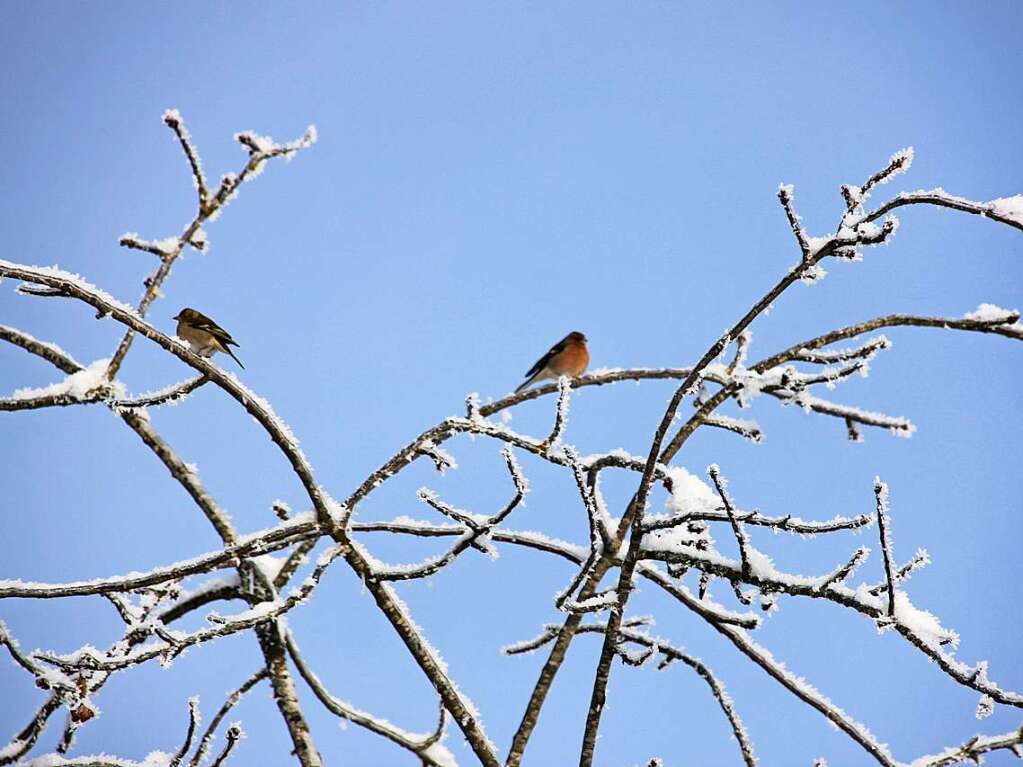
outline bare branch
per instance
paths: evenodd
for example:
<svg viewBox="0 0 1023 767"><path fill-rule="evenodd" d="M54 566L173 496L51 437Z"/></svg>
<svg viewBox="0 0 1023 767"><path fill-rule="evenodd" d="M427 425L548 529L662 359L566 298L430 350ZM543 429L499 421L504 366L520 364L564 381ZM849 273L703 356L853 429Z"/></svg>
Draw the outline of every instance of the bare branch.
<svg viewBox="0 0 1023 767"><path fill-rule="evenodd" d="M840 730L858 744L880 764L886 767L899 767L883 744L879 743L865 726L851 718L813 687L804 680L788 671L772 657L770 653L759 646L742 630L722 624L711 624L715 630L730 640L741 652L798 698L818 711Z"/></svg>
<svg viewBox="0 0 1023 767"><path fill-rule="evenodd" d="M353 723L387 739L399 746L413 753L429 767L447 767L448 762L437 761L439 754L430 752L443 735L444 717L444 709L441 705L440 723L434 733L423 736L415 736L392 725L388 722L356 709L330 694L320 680L307 666L295 642L293 635L289 632L286 639L288 652L300 674L318 699L328 711L345 720Z"/></svg>
<svg viewBox="0 0 1023 767"><path fill-rule="evenodd" d="M1000 212L997 206L990 203L980 203L949 195L942 190L936 190L907 193L902 193L873 211L865 214L862 222L872 222L882 217L890 211L903 206L924 204L953 209L959 211L981 216L1017 229L1023 232L1023 221Z"/></svg>
<svg viewBox="0 0 1023 767"><path fill-rule="evenodd" d="M191 748L199 717L198 710L198 699L194 697L188 700L189 714L189 721L184 742L169 763L169 767L178 767L181 763L185 756Z"/></svg>
<svg viewBox="0 0 1023 767"><path fill-rule="evenodd" d="M306 601L326 570L335 559L342 554L342 547L334 543L320 558L316 567L299 588L293 590L286 598L260 603L255 607L237 615L226 618L213 614L207 619L215 623L215 627L184 635L175 636L164 633L164 643L146 647L121 656L104 656L87 648L67 656L57 656L40 652L36 653L37 658L65 670L112 671L129 667L157 658L167 660L172 659L189 647L258 626L286 613L298 605Z"/></svg>
<svg viewBox="0 0 1023 767"><path fill-rule="evenodd" d="M560 376L557 381L558 391L558 397L555 412L555 420L550 433L543 443L548 451L559 442L566 423L569 406L569 400L571 388L571 380L566 376Z"/></svg>
<svg viewBox="0 0 1023 767"><path fill-rule="evenodd" d="M62 349L54 344L39 340L24 332L9 326L0 325L0 340L6 341L44 359L69 375L79 372L84 368Z"/></svg>
<svg viewBox="0 0 1023 767"><path fill-rule="evenodd" d="M928 552L923 549L919 549L911 560L894 572L894 580L896 583L906 579L914 572L930 563L930 558ZM889 586L887 581L868 590L871 595L879 595L888 590Z"/></svg>
<svg viewBox="0 0 1023 767"><path fill-rule="evenodd" d="M189 767L197 767L204 759L215 735L217 727L237 702L253 687L268 676L268 672L265 667L258 670L251 676L238 688L228 696L202 735L195 753L189 763Z"/></svg>
<svg viewBox="0 0 1023 767"><path fill-rule="evenodd" d="M760 373L791 360L799 360L802 355L825 346L885 327L909 326L914 327L926 327L961 330L975 332L997 334L1014 340L1023 340L1023 327L1012 323L993 324L978 320L958 318L932 317L904 314L893 314L880 317L826 333L809 340L800 342L783 351L757 362L752 368Z"/></svg>
<svg viewBox="0 0 1023 767"><path fill-rule="evenodd" d="M295 541L320 535L317 523L306 520L297 520L247 536L245 541L208 554L149 571L140 575L120 576L104 579L57 584L35 583L22 583L18 581L0 581L0 599L11 598L36 598L47 599L133 591L144 587L177 580L192 575L235 565L237 559L271 552L292 545Z"/></svg>
<svg viewBox="0 0 1023 767"><path fill-rule="evenodd" d="M226 761L238 741L242 738L244 734L239 725L235 723L229 726L225 734L226 742L224 748L212 764L211 767L221 767Z"/></svg>
<svg viewBox="0 0 1023 767"><path fill-rule="evenodd" d="M875 478L874 488L876 500L878 526L888 593L888 616L894 618L895 614L895 581L893 570L891 546L888 534L889 521L888 516L888 487L879 478Z"/></svg>
<svg viewBox="0 0 1023 767"><path fill-rule="evenodd" d="M839 567L832 573L824 578L820 585L820 589L826 589L833 584L842 583L849 578L856 569L869 555L870 549L866 547L859 547L853 554L848 561Z"/></svg>
<svg viewBox="0 0 1023 767"><path fill-rule="evenodd" d="M14 736L8 744L0 749L0 765L7 765L16 762L33 747L45 728L49 718L62 705L62 696L56 692L52 692L40 707L26 726Z"/></svg>
<svg viewBox="0 0 1023 767"><path fill-rule="evenodd" d="M724 416L707 416L703 421L703 425L733 432L754 443L760 443L764 438L759 426L755 422L732 418Z"/></svg>
<svg viewBox="0 0 1023 767"><path fill-rule="evenodd" d="M999 750L1009 750L1018 758L1023 758L1023 751L1020 747L1023 743L1023 725L1017 729L1004 735L988 736L974 736L959 746L949 748L939 754L920 757L912 762L908 767L943 767L969 761L979 765L984 754Z"/></svg>
<svg viewBox="0 0 1023 767"><path fill-rule="evenodd" d="M117 409L125 409L154 407L178 402L210 380L204 376L197 376L170 386L164 389L144 395L134 399L122 400L117 400L111 403L111 406Z"/></svg>
<svg viewBox="0 0 1023 767"><path fill-rule="evenodd" d="M804 261L809 261L812 257L812 251L805 232L800 222L800 218L795 212L792 204L793 186L781 184L779 188L777 195L786 215L789 224L796 239L802 253Z"/></svg>
<svg viewBox="0 0 1023 767"><path fill-rule="evenodd" d="M519 504L528 490L525 480L510 448L501 450L515 487L515 495L500 511L480 522L467 514L459 512L441 503L426 493L420 490L420 497L464 525L467 529L451 549L442 556L433 558L420 566L406 567L376 568L371 576L377 581L409 580L426 577L435 573L447 565L471 546L483 546L482 540L488 538L493 528L502 523Z"/></svg>
<svg viewBox="0 0 1023 767"><path fill-rule="evenodd" d="M720 477L719 468L715 463L708 467L708 472L722 501L738 544L740 554L743 577L749 577L750 570L749 555L748 551L750 544L747 536L736 516L733 506L727 494L724 480Z"/></svg>
<svg viewBox="0 0 1023 767"><path fill-rule="evenodd" d="M208 203L209 192L198 155L193 145L189 134L183 123L180 115L177 110L167 110L163 116L164 123L173 130L189 163L198 195L199 208L204 211Z"/></svg>
<svg viewBox="0 0 1023 767"><path fill-rule="evenodd" d="M213 219L220 210L243 183L258 174L266 159L292 153L311 144L315 139L315 131L311 128L304 138L288 146L292 149L270 153L251 153L248 161L239 174L229 174L223 178L214 198L210 199L208 190L198 157L191 143L180 116L176 110L168 110L164 115L163 120L175 133L188 160L199 195L198 209L195 216L178 237L176 245L158 249L162 252L160 267L144 281L145 290L135 310L140 319L145 317L149 307L160 294L160 289L185 244L192 244L199 249L205 249L205 237L202 231L203 224ZM108 380L114 379L132 343L134 335L133 329L128 329L114 353L106 374Z"/></svg>

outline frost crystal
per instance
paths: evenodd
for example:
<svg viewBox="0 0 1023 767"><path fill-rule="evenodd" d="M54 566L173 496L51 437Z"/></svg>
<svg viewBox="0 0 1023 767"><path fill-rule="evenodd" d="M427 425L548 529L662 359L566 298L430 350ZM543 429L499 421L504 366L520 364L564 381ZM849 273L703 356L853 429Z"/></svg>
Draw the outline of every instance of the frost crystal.
<svg viewBox="0 0 1023 767"><path fill-rule="evenodd" d="M1019 194L1011 197L995 199L989 202L992 212L1020 224L1023 224L1023 194Z"/></svg>
<svg viewBox="0 0 1023 767"><path fill-rule="evenodd" d="M69 376L62 381L42 388L20 388L13 393L12 399L21 400L52 396L65 396L78 401L84 400L89 393L103 386L109 386L117 397L124 397L125 387L119 382L106 382L105 374L111 359L105 358L93 362L86 368Z"/></svg>
<svg viewBox="0 0 1023 767"><path fill-rule="evenodd" d="M976 310L965 314L964 319L977 321L994 324L1004 323L1005 324L1011 324L1019 320L1019 311L1005 309L993 304L987 303L981 303Z"/></svg>
<svg viewBox="0 0 1023 767"><path fill-rule="evenodd" d="M994 709L994 700L988 695L983 695L978 701L975 714L977 719L982 719L986 718L992 714Z"/></svg>

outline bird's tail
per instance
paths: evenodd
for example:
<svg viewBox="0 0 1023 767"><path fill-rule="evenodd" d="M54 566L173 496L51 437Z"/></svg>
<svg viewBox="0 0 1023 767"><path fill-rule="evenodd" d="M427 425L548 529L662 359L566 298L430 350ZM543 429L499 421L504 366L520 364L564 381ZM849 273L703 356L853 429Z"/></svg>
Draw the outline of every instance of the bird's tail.
<svg viewBox="0 0 1023 767"><path fill-rule="evenodd" d="M538 373L528 378L517 387L514 391L515 394L517 394L528 387L536 380L540 373Z"/></svg>
<svg viewBox="0 0 1023 767"><path fill-rule="evenodd" d="M244 370L244 366L237 357L227 344L224 344L224 351L231 356L238 365Z"/></svg>

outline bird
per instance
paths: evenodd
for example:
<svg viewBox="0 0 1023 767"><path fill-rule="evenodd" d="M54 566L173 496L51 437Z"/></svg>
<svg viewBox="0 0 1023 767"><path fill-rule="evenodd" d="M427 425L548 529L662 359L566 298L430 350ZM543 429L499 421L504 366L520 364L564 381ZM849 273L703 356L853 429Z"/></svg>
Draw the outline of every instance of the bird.
<svg viewBox="0 0 1023 767"><path fill-rule="evenodd" d="M209 358L218 351L230 355L243 370L244 366L230 349L230 345L239 346L234 340L229 333L208 317L195 309L186 307L179 312L173 319L178 321L176 332L177 337L186 342L192 351L205 358Z"/></svg>
<svg viewBox="0 0 1023 767"><path fill-rule="evenodd" d="M549 379L555 379L561 376L577 377L585 371L589 361L589 355L586 344L587 338L582 332L572 331L548 350L525 374L526 380L514 390L516 394L534 383Z"/></svg>

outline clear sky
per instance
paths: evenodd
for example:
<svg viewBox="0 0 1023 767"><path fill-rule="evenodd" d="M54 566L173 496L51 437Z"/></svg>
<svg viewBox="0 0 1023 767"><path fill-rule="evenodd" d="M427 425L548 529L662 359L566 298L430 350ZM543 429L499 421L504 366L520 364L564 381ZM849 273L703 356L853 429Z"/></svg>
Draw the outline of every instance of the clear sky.
<svg viewBox="0 0 1023 767"><path fill-rule="evenodd" d="M241 129L290 140L315 122L321 141L289 164L273 165L209 227L210 253L181 260L149 317L168 333L181 306L202 308L241 342L242 378L293 426L322 483L340 498L409 438L461 407L467 392L500 397L553 341L575 328L588 334L594 367L683 365L694 360L798 258L775 194L779 182L795 183L797 205L812 235L832 231L841 209L840 183L859 183L904 145L917 149L913 171L879 193L937 186L979 201L1023 192L1023 53L1020 3L560 3L42 4L8 3L0 33L3 258L70 269L134 304L152 260L116 245L125 230L156 239L178 233L195 204L186 166L160 114L179 108L212 176L237 169L245 157L230 136ZM863 445L846 442L843 424L760 399L750 412L767 434L760 446L723 433L698 434L677 459L696 474L718 462L740 506L819 519L872 511L875 474L890 482L896 560L926 547L935 562L906 586L913 600L962 634L961 660L990 660L991 677L1007 689L1022 689L1019 547L1023 529L1019 473L1021 347L1005 339L920 329L889 332L895 347L875 361L870 377L843 385L835 400L912 418L919 430L910 441L867 431ZM132 434L101 407L7 414L0 418L1 577L58 581L140 570L217 548L208 523ZM959 316L985 301L1020 308L1021 233L952 211L906 210L894 241L857 264L830 264L823 283L795 286L753 327L756 358L831 328L894 311ZM954 684L899 638L831 605L784 600L757 638L875 732L902 760L1021 724L1021 712L1000 708L983 723L973 719L977 694ZM497 650L560 618L551 601L571 571L532 552L507 551L494 563L472 552L447 572L400 590L502 749L508 744L544 656L502 658ZM335 694L411 730L428 730L436 719L432 691L342 563L290 620L311 662ZM110 752L139 759L152 749L175 750L184 732L186 697L199 693L206 718L259 663L256 642L244 635L193 650L163 671L155 666L116 677L96 700L103 714L81 731L77 753ZM637 765L658 754L671 766L736 764L726 723L699 679L680 666L661 672L614 667L597 764ZM153 412L153 421L245 531L273 525L273 498L303 509L301 488L256 424L210 386L179 406ZM695 619L646 588L630 604L658 617L657 632L706 660L733 694L763 764L867 764L866 755ZM462 468L441 478L420 466L361 508L363 518L430 517L413 496L425 484L456 505L486 512L508 496L495 445L457 440L450 445ZM619 447L643 454L671 388L652 383L584 391L574 401L566 439L584 454ZM0 616L25 646L65 651L115 640L120 622L102 599L0 603ZM79 305L19 297L10 281L0 285L0 321L61 344L83 362L110 355L121 333ZM599 642L578 638L527 753L527 765L575 763ZM534 492L508 525L585 542L585 520L567 478L523 459ZM875 530L823 539L754 538L782 567L813 574L829 570L861 544L876 550L860 577L881 578ZM352 726L342 731L303 689L303 703L328 764L412 764L405 754ZM290 747L267 689L256 691L236 709L248 732L235 764L281 765ZM21 728L41 697L22 671L0 661L0 740ZM182 364L137 341L121 377L137 393L187 377ZM54 369L14 348L0 348L3 391L55 381ZM511 426L537 434L549 428L551 401L521 407ZM380 557L411 562L435 548L369 541ZM622 504L635 479L609 481L609 499ZM57 719L42 743L51 749L61 726ZM466 755L457 730L447 744Z"/></svg>

